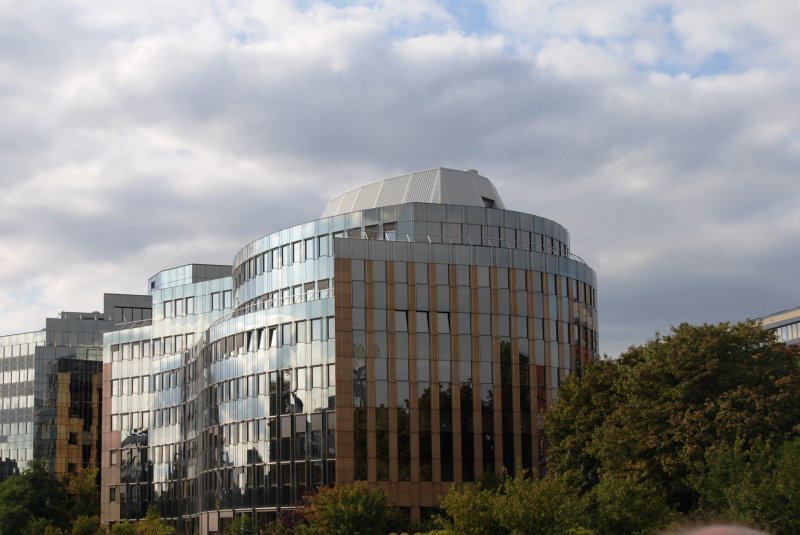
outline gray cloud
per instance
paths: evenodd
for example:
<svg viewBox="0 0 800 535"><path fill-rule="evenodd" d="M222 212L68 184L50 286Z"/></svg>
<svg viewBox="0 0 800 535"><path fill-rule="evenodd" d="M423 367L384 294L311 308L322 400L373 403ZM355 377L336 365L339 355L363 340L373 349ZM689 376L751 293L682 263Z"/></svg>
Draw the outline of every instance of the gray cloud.
<svg viewBox="0 0 800 535"><path fill-rule="evenodd" d="M798 305L795 278L800 222L796 171L800 162L800 113L792 103L800 89L797 73L800 41L795 35L800 9L787 3L769 10L714 0L675 3L668 11L650 0L622 1L598 9L594 1L541 2L532 10L517 2L487 1L484 23L428 0L400 4L389 0L336 7L312 1L301 10L283 1L219 5L176 2L43 6L30 3L0 12L0 134L0 322L4 333L41 328L43 316L65 309L97 309L103 291L143 291L146 278L161 269L193 261L229 262L237 250L261 235L316 217L329 197L384 176L433 166L476 167L495 181L508 206L555 219L572 231L573 249L599 271L601 350L613 354L681 321L736 320Z"/></svg>

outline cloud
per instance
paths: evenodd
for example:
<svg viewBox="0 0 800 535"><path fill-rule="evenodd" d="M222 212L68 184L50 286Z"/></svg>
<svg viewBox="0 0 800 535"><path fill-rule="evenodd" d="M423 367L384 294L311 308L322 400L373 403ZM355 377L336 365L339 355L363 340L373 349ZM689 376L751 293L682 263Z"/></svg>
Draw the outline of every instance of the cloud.
<svg viewBox="0 0 800 535"><path fill-rule="evenodd" d="M45 6L34 2L0 8L0 185L0 323L5 333L42 328L43 317L64 309L98 309L103 291L143 292L146 279L158 270L193 261L228 263L242 246L262 235L318 216L328 199L349 188L393 174L436 166L475 167L494 180L508 207L557 219L572 232L572 248L599 272L601 350L613 354L681 321L736 320L798 305L795 277L800 220L796 174L800 160L800 113L797 108L800 7L788 0L767 7L747 2L624 0L602 4L581 0L536 2L307 2L109 2L102 6L78 0Z"/></svg>

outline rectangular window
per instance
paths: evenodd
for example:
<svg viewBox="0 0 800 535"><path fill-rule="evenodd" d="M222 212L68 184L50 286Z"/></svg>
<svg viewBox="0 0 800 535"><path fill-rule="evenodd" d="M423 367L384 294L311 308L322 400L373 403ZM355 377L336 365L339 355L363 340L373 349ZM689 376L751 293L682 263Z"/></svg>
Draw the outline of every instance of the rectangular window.
<svg viewBox="0 0 800 535"><path fill-rule="evenodd" d="M277 327L269 327L268 331L269 335L269 346L270 348L274 348L278 347L278 342L277 338L278 336L278 332Z"/></svg>
<svg viewBox="0 0 800 535"><path fill-rule="evenodd" d="M429 332L428 317L428 312L416 312L416 332L421 333L425 333Z"/></svg>
<svg viewBox="0 0 800 535"><path fill-rule="evenodd" d="M290 323L280 325L282 330L281 337L282 337L281 342L282 345L293 345L292 326L293 325Z"/></svg>
<svg viewBox="0 0 800 535"><path fill-rule="evenodd" d="M194 314L194 298L192 297L187 297L186 300L186 315L189 315Z"/></svg>
<svg viewBox="0 0 800 535"><path fill-rule="evenodd" d="M329 316L328 318L327 316L327 336L330 340L331 339L335 338L335 320L333 316Z"/></svg>
<svg viewBox="0 0 800 535"><path fill-rule="evenodd" d="M184 299L177 299L173 302L175 303L174 308L175 306L175 315L178 316L184 316L185 314L184 303Z"/></svg>
<svg viewBox="0 0 800 535"><path fill-rule="evenodd" d="M407 310L395 310L395 332L408 332L407 317Z"/></svg>
<svg viewBox="0 0 800 535"><path fill-rule="evenodd" d="M281 253L283 264L286 266L291 265L292 261L291 256L291 245L285 245L281 247Z"/></svg>
<svg viewBox="0 0 800 535"><path fill-rule="evenodd" d="M292 286L292 291L293 299L294 303L299 303L303 302L303 289L302 285L298 285L293 287Z"/></svg>
<svg viewBox="0 0 800 535"><path fill-rule="evenodd" d="M292 244L293 252L292 257L293 255L293 263L303 262L303 256L302 252L303 248L302 246L302 242L299 241Z"/></svg>
<svg viewBox="0 0 800 535"><path fill-rule="evenodd" d="M223 308L228 309L232 307L232 290L228 290L223 292Z"/></svg>
<svg viewBox="0 0 800 535"><path fill-rule="evenodd" d="M169 318L173 317L173 302L170 300L166 301L164 301L163 306L163 312L164 318Z"/></svg>
<svg viewBox="0 0 800 535"><path fill-rule="evenodd" d="M282 267L281 250L280 248L276 248L271 251L272 255L272 261L271 265L272 269L279 269Z"/></svg>
<svg viewBox="0 0 800 535"><path fill-rule="evenodd" d="M324 279L317 282L317 286L319 294L319 298L322 299L326 298L330 296L329 291L329 283L328 279Z"/></svg>
<svg viewBox="0 0 800 535"><path fill-rule="evenodd" d="M445 312L437 312L437 332L440 334L450 334L449 319L449 313Z"/></svg>
<svg viewBox="0 0 800 535"><path fill-rule="evenodd" d="M318 242L318 249L320 257L324 257L329 256L329 235L324 235L319 237Z"/></svg>
<svg viewBox="0 0 800 535"><path fill-rule="evenodd" d="M219 292L213 292L211 295L211 309L214 310L219 310L221 305L220 294Z"/></svg>
<svg viewBox="0 0 800 535"><path fill-rule="evenodd" d="M296 343L305 343L308 341L306 332L307 328L307 321L298 321L295 325L296 336L295 337Z"/></svg>
<svg viewBox="0 0 800 535"><path fill-rule="evenodd" d="M315 299L315 286L314 282L309 282L304 284L305 298L308 301Z"/></svg>
<svg viewBox="0 0 800 535"><path fill-rule="evenodd" d="M314 253L314 240L315 239L311 238L304 241L304 256L306 260L315 258Z"/></svg>
<svg viewBox="0 0 800 535"><path fill-rule="evenodd" d="M322 328L322 318L311 319L311 337L312 341L321 340L323 339Z"/></svg>

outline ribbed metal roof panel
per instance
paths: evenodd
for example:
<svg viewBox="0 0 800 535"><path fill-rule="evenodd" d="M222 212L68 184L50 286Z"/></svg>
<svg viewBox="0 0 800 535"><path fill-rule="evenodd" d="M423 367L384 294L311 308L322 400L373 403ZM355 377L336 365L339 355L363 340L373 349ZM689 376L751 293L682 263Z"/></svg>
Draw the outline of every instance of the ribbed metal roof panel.
<svg viewBox="0 0 800 535"><path fill-rule="evenodd" d="M357 189L358 193L352 209L353 211L369 209L374 207L383 183L384 182L377 182Z"/></svg>
<svg viewBox="0 0 800 535"><path fill-rule="evenodd" d="M428 203L432 202L432 196L435 182L438 175L438 169L413 173L406 197L403 202L419 202Z"/></svg>
<svg viewBox="0 0 800 535"><path fill-rule="evenodd" d="M401 176L387 179L381 182L383 186L375 206L387 206L395 204L401 204L412 176L411 174Z"/></svg>
<svg viewBox="0 0 800 535"><path fill-rule="evenodd" d="M393 177L354 189L330 201L323 212L322 217L327 217L375 207L387 206L415 202L449 204L472 206L485 206L484 198L493 200L497 208L505 208L495 188L489 180L473 171L462 171L443 168L429 170Z"/></svg>

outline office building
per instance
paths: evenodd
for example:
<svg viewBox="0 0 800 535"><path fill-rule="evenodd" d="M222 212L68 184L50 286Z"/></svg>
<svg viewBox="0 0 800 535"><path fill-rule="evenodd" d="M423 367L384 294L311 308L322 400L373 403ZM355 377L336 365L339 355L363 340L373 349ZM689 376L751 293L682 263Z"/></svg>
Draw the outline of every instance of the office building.
<svg viewBox="0 0 800 535"><path fill-rule="evenodd" d="M766 316L757 320L766 329L775 332L778 340L790 345L800 344L800 306L792 309L787 310Z"/></svg>
<svg viewBox="0 0 800 535"><path fill-rule="evenodd" d="M305 492L316 486L365 480L385 489L391 500L415 518L435 505L452 483L477 481L486 472L514 471L515 463L540 472L547 447L539 426L561 380L597 357L596 281L594 271L570 251L568 231L552 220L506 209L492 182L475 172L440 168L386 179L348 192L329 202L319 219L271 233L241 248L229 268L191 265L162 272L149 282L154 309L149 323L106 333L103 370L102 518L106 523L141 517L151 504L186 533L218 533L235 515L247 513L264 523L282 509L294 507Z"/></svg>
<svg viewBox="0 0 800 535"><path fill-rule="evenodd" d="M103 312L62 312L58 318L46 318L44 330L0 336L0 479L21 472L33 458L45 460L49 469L59 478L91 465L99 466L101 371L104 332L118 324L149 316L151 309L149 296L105 294Z"/></svg>

